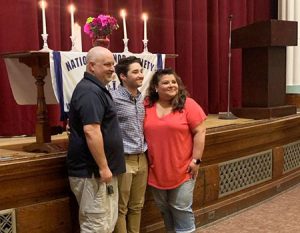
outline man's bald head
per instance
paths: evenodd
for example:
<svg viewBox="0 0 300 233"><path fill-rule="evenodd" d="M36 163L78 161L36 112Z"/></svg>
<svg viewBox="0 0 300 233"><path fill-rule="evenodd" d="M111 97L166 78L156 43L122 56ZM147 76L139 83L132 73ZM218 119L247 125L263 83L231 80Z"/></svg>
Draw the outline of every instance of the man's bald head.
<svg viewBox="0 0 300 233"><path fill-rule="evenodd" d="M87 62L86 71L90 73L96 77L98 79L105 85L109 82L110 82L112 78L112 74L114 73L114 61L113 54L107 49L103 47L97 46L89 50L87 56Z"/></svg>
<svg viewBox="0 0 300 233"><path fill-rule="evenodd" d="M93 62L97 61L97 59L101 59L102 57L108 55L109 57L109 55L113 56L113 54L109 50L105 48L100 46L95 46L97 47L94 47L88 51L87 56L87 64L92 61Z"/></svg>

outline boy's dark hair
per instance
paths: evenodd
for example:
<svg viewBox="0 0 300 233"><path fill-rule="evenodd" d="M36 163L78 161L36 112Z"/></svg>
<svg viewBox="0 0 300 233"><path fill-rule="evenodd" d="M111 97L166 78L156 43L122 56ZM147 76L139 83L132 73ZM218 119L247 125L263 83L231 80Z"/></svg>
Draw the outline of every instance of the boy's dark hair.
<svg viewBox="0 0 300 233"><path fill-rule="evenodd" d="M126 76L127 76L128 70L129 70L129 66L134 63L139 63L142 67L142 63L140 59L134 56L128 56L130 57L125 57L119 60L119 61L115 67L115 72L117 75L119 79L121 85L123 85L122 81L120 77L121 73L122 74Z"/></svg>

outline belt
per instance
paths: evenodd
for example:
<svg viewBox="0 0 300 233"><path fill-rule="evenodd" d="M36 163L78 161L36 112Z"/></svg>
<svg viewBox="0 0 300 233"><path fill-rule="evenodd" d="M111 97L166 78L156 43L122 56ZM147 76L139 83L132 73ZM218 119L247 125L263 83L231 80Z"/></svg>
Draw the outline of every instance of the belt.
<svg viewBox="0 0 300 233"><path fill-rule="evenodd" d="M126 153L123 155L128 156L140 156L145 155L145 152L140 152L142 153L128 154Z"/></svg>

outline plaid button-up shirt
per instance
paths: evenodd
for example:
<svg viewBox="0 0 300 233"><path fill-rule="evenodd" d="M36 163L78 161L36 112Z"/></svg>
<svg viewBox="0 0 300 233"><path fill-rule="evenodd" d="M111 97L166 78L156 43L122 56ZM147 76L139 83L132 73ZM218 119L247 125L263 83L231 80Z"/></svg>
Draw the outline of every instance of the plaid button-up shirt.
<svg viewBox="0 0 300 233"><path fill-rule="evenodd" d="M144 134L143 125L145 114L144 104L143 103L144 99L141 93L139 92L138 96L134 97L130 94L126 88L120 85L117 90L110 90L112 96L114 100L120 125L123 140L124 148L124 154L136 154L145 152L147 149L147 145L144 138Z"/></svg>

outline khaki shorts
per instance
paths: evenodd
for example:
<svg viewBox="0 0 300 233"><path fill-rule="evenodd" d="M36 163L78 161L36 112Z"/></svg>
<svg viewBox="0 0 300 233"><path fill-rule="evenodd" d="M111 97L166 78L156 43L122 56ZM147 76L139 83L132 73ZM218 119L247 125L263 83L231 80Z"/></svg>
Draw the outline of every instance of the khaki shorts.
<svg viewBox="0 0 300 233"><path fill-rule="evenodd" d="M117 178L113 176L113 180L108 184L101 182L99 178L89 178L69 177L71 189L76 197L79 205L79 217L80 229L81 233L111 233L114 229L117 220L118 214L118 189ZM107 185L111 185L113 188L113 193L108 195L107 189Z"/></svg>

